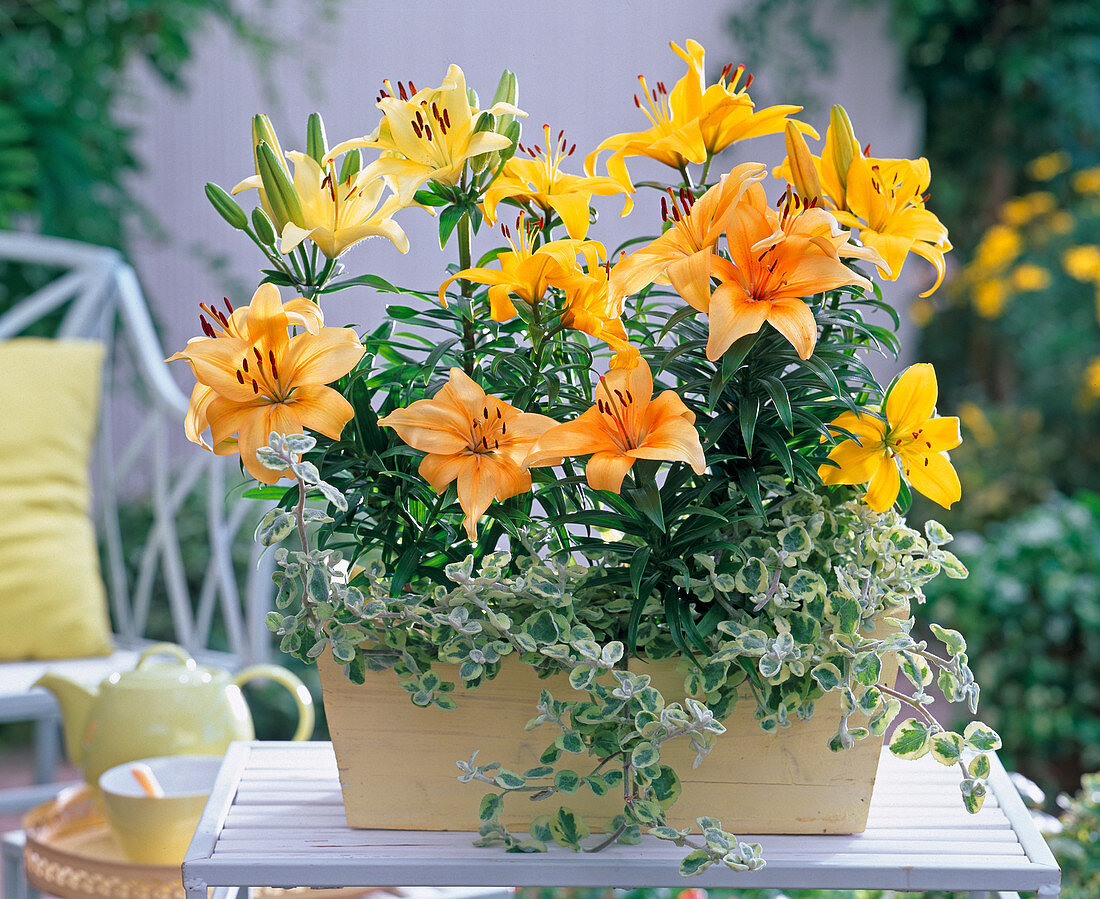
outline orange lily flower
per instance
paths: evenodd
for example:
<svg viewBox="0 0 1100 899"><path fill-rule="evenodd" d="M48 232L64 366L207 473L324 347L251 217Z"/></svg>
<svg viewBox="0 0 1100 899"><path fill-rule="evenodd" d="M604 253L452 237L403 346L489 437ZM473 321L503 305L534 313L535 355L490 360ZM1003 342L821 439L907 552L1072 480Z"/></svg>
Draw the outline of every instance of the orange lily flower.
<svg viewBox="0 0 1100 899"><path fill-rule="evenodd" d="M579 248L579 255L584 257L586 268L581 268L573 257L569 269L550 278L551 286L561 289L565 295L565 304L562 314L562 324L568 328L581 331L603 341L616 351L611 368L632 368L639 358L637 349L630 344L622 319L623 307L622 297L613 297L610 288L615 269L600 260L606 254L603 245L596 241L585 241Z"/></svg>
<svg viewBox="0 0 1100 899"><path fill-rule="evenodd" d="M353 329L323 327L320 310L302 298L283 303L275 286L265 283L258 288L247 308L232 310L229 316L211 307L203 307L217 325L202 320L205 337L192 338L184 349L167 360L187 359L198 382L193 391L185 428L188 438L223 456L239 451L246 470L262 483L273 483L290 474L265 468L256 459L256 450L267 444L270 432L299 433L306 427L337 440L354 411L341 394L326 385L352 370L365 351ZM288 327L303 326L306 332L289 337ZM209 427L213 445L203 441L202 433Z"/></svg>
<svg viewBox="0 0 1100 899"><path fill-rule="evenodd" d="M456 479L459 503L465 513L464 526L470 541L476 540L476 524L495 497L498 502L531 489L531 475L521 464L535 439L556 423L544 415L522 412L509 404L489 395L460 369L451 367L449 382L430 399L419 400L380 419L379 424L393 429L406 444L427 453L419 467L419 472L438 494Z"/></svg>
<svg viewBox="0 0 1100 899"><path fill-rule="evenodd" d="M710 294L711 261L714 247L726 228L728 211L738 202L749 184L764 178L764 164L748 162L736 167L696 201L687 190L681 191L680 198L685 207L682 213L673 198L671 215L676 223L653 242L629 255L615 266L611 281L611 294L615 299L631 295L650 283L669 284L695 308L706 309ZM667 220L668 208L663 198L662 210Z"/></svg>
<svg viewBox="0 0 1100 899"><path fill-rule="evenodd" d="M869 413L842 412L829 426L836 436L842 436L840 429L849 432L855 439L844 436L817 471L826 485L870 483L864 501L880 513L894 504L900 490L899 462L906 479L916 490L947 509L961 498L961 483L945 452L961 444L959 419L955 417L933 417L939 390L933 365L922 363L911 366L898 378L888 392L883 409L885 420Z"/></svg>
<svg viewBox="0 0 1100 899"><path fill-rule="evenodd" d="M635 94L635 104L650 119L651 127L644 131L620 134L607 138L586 159L585 170L593 175L595 161L602 150L612 150L606 166L610 177L629 189L634 189L623 159L634 156L647 156L679 170L689 163L702 163L734 142L748 138L782 131L787 117L802 110L797 106L774 106L757 111L746 91L752 80L750 75L741 89L737 87L745 68L726 65L718 82L708 86L705 78L704 48L694 40L687 40L684 50L674 43L669 45L688 65L688 70L669 93L661 81L651 90L643 76L639 76L642 100ZM799 123L799 127L816 136L813 129Z"/></svg>
<svg viewBox="0 0 1100 899"><path fill-rule="evenodd" d="M527 468L559 464L564 457L592 454L586 465L586 478L591 488L619 493L624 477L637 459L681 461L691 465L696 474L704 474L706 465L693 414L674 390L665 390L654 400L652 376L648 364L641 357L632 369L610 371L601 378L596 390L596 404L573 421L555 425L540 436L531 449L524 463Z"/></svg>
<svg viewBox="0 0 1100 899"><path fill-rule="evenodd" d="M463 71L452 63L440 87L416 91L410 81L408 89L399 81L396 95L388 80L377 104L385 116L373 133L341 143L326 154L325 163L348 150L356 148L374 148L384 151L381 157L365 169L372 175L384 175L390 178L402 205L409 205L416 189L429 180L451 185L457 183L469 158L511 146L510 138L492 131L474 131L480 111L471 104ZM510 103L499 102L486 111L492 114L527 115Z"/></svg>
<svg viewBox="0 0 1100 899"><path fill-rule="evenodd" d="M520 216L516 223L518 243L512 240L511 233L506 225L501 228L512 247L511 252L500 253L496 258L500 269L476 268L460 270L439 287L439 301L446 306L446 288L458 278L489 286L490 314L494 321L503 322L513 318L518 312L511 298L512 294L529 306L536 307L540 305L553 277L563 277L567 274L584 242L571 239L551 242L532 250L532 239L537 227L530 225Z"/></svg>
<svg viewBox="0 0 1100 899"><path fill-rule="evenodd" d="M606 196L622 193L625 199L622 215L628 214L634 203L625 187L610 178L570 175L560 171L560 163L575 151L575 145L568 147L562 130L553 141L549 125L543 125L547 148L519 145L519 152L531 158L523 159L517 154L506 163L502 172L485 193L482 206L487 222L494 225L497 205L507 198L536 204L547 215L554 210L560 216L571 238L581 240L587 236L589 225L589 206L592 195Z"/></svg>
<svg viewBox="0 0 1100 899"><path fill-rule="evenodd" d="M748 186L741 201L731 210L727 241L730 259L715 256L713 268L721 283L714 289L706 309L709 319L707 358L716 361L740 337L757 332L767 321L788 339L803 360L810 357L816 342L816 322L803 297L846 285L856 285L871 291L871 283L839 261L839 256L867 255L865 251L848 243L848 234L835 227L835 219L824 210L787 203L779 213L769 206L762 187L755 183Z"/></svg>

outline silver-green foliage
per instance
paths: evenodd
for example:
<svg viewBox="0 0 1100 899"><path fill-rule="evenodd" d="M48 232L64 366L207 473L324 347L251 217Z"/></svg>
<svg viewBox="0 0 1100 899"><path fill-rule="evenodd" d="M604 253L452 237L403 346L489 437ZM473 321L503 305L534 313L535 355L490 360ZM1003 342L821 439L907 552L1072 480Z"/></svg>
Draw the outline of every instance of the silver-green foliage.
<svg viewBox="0 0 1100 899"><path fill-rule="evenodd" d="M586 562L544 556L545 536L534 529L522 533L512 556L500 552L446 566L446 582L395 595L382 563L368 559L350 580L339 552L310 550L305 527L322 516L304 505L312 489L340 508L313 466L298 460L310 438L273 436L258 458L272 469L289 469L300 485L298 507L274 510L261 522L257 537L271 546L297 530L302 550L277 549L278 610L267 617L284 650L308 660L328 647L351 681L362 682L368 671L392 669L415 705L454 708L456 688L472 689L498 675L508 655L545 673L564 673L573 692L565 699L543 689L527 729L546 727L552 734L536 766L520 772L472 758L458 762L460 780L489 786L480 804L480 845L499 844L514 852L543 851L551 841L580 850L591 829L564 801L581 790L623 793L625 804L599 846L638 839L643 831L691 849L680 870L693 875L718 862L741 871L761 867L760 846L741 842L712 818L700 818L701 841L666 825L666 812L680 794L679 774L662 760L662 746L673 739L688 739L699 765L725 730L722 723L740 698L752 698L760 728L771 732L813 715L815 704L825 693L840 693L841 713L828 747L837 752L885 731L905 704L919 714L896 729L890 748L901 758L931 755L942 764L961 766L964 804L974 812L980 808L989 767L985 752L1000 745L996 733L975 721L961 735L944 729L927 711L933 679L950 701L965 701L976 710L978 695L960 634L933 625L945 651L936 654L913 636L909 607L923 601L922 586L942 571L955 578L967 571L945 547L951 536L933 521L922 536L894 513L877 514L849 494L817 494L770 479L767 519L748 517L729 525L728 554L695 557L703 577L680 576L697 620L718 622L701 638L707 650L688 657L678 653L654 614L643 616L637 631L637 651L644 661L679 655L683 693L667 697L632 662L622 638L635 597L603 576L608 568L629 563L613 553ZM536 817L526 838L511 833L500 820L503 803L514 794L552 802L554 812ZM894 660L913 688L905 694L881 678L884 662ZM656 589L648 601L660 609Z"/></svg>

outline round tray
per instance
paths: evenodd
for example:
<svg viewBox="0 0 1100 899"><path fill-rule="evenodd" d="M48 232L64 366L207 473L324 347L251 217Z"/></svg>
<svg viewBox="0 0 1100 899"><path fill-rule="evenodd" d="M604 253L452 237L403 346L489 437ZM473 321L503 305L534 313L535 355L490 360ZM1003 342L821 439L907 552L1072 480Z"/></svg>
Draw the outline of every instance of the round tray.
<svg viewBox="0 0 1100 899"><path fill-rule="evenodd" d="M26 833L24 859L27 881L42 892L66 899L186 899L179 867L138 864L128 860L115 840L108 825L96 808L85 785L64 790L58 797L28 812L23 822ZM251 892L254 897L277 897L308 896L312 899L350 899L371 892L363 889L319 890L297 889L285 890L262 888ZM386 891L400 895L400 890Z"/></svg>

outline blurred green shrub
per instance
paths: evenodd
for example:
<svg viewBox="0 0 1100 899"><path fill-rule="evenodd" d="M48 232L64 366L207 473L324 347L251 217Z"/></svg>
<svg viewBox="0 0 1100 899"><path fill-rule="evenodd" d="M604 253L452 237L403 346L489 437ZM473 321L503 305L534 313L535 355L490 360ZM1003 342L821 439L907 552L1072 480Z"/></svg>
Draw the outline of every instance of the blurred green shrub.
<svg viewBox="0 0 1100 899"><path fill-rule="evenodd" d="M69 237L107 246L122 247L125 217L142 209L127 187L127 179L140 165L132 150L136 129L127 122L138 99L130 88L134 64L142 60L169 86L183 87L182 71L204 26L220 20L257 46L265 43L236 11L232 0L6 0L0 3L0 229L18 225L51 235Z"/></svg>
<svg viewBox="0 0 1100 899"><path fill-rule="evenodd" d="M1065 802L1065 809L1060 820L1062 832L1047 839L1062 870L1063 886L1062 899L1094 899L1100 895L1100 773L1082 777L1081 787L1077 794Z"/></svg>
<svg viewBox="0 0 1100 899"><path fill-rule="evenodd" d="M959 534L954 549L971 573L965 580L929 585L927 616L946 621L966 635L969 659L981 688L984 719L1000 733L1004 747L1000 753L1007 765L1038 782L1050 794L1075 787L1084 772L1100 769L1100 497L1089 493L1072 500L1055 494L1041 504L988 527L985 535Z"/></svg>
<svg viewBox="0 0 1100 899"><path fill-rule="evenodd" d="M937 365L945 407L974 402L997 420L995 443L1015 447L1022 432L1031 432L1022 442L1041 452L1041 465L1056 487L1067 494L1079 489L1100 490L1100 167L1070 172L1067 154L1055 153L1034 159L1028 169L1039 182L1035 189L1001 204L997 221L982 236L969 263L953 279L945 292L946 306L938 311L928 300L918 300L911 309L918 323L926 326L923 354ZM970 484L964 481L965 505L971 504ZM1000 473L1009 479L1016 473L1008 468Z"/></svg>

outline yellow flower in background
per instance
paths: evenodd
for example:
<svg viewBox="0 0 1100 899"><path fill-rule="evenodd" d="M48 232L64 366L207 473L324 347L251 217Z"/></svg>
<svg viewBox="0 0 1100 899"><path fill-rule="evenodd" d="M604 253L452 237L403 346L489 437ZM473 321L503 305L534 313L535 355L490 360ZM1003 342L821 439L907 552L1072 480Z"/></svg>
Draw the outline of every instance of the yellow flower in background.
<svg viewBox="0 0 1100 899"><path fill-rule="evenodd" d="M552 139L550 125L543 125L546 149L539 145L527 146L519 144L519 153L529 156L526 160L517 154L507 161L502 172L485 193L482 205L486 220L495 225L497 205L508 198L536 205L547 215L554 211L559 215L571 238L581 240L587 236L590 218L589 206L592 196L626 195L622 215L629 214L634 202L625 186L607 177L589 177L567 174L560 171L561 162L575 151L575 145L568 147L563 131Z"/></svg>
<svg viewBox="0 0 1100 899"><path fill-rule="evenodd" d="M1088 282L1100 282L1100 246L1089 244L1076 246L1066 250L1062 257L1062 263L1065 271L1077 280Z"/></svg>
<svg viewBox="0 0 1100 899"><path fill-rule="evenodd" d="M962 423L981 446L993 446L997 439L996 432L987 416L980 406L972 402L962 402L959 407L959 417Z"/></svg>
<svg viewBox="0 0 1100 899"><path fill-rule="evenodd" d="M1095 167L1084 169L1077 172L1072 176L1071 183L1074 190L1079 193L1086 194L1100 193L1100 167Z"/></svg>
<svg viewBox="0 0 1100 899"><path fill-rule="evenodd" d="M669 284L695 308L704 312L709 304L713 250L728 225L729 212L741 198L748 185L763 178L765 171L763 164L749 162L737 166L697 200L686 190L672 197L671 209L662 197L662 209L667 219L674 220L674 225L649 244L632 253L616 265L610 281L613 300L634 294L650 283Z"/></svg>
<svg viewBox="0 0 1100 899"><path fill-rule="evenodd" d="M663 81L651 88L644 76L640 76L641 96L635 95L635 104L650 121L650 127L643 131L623 133L607 138L585 160L585 171L592 176L600 152L612 150L605 164L610 177L632 191L633 185L624 161L628 157L646 156L678 170L690 163L702 163L735 142L757 136L781 132L784 128L787 117L802 110L797 106L774 106L758 110L746 92L752 80L751 76L738 88L745 67L726 66L717 82L708 86L704 66L704 48L694 40L687 40L684 50L674 43L669 46L688 64L688 70L669 93ZM817 134L808 126L799 124L810 134Z"/></svg>
<svg viewBox="0 0 1100 899"><path fill-rule="evenodd" d="M998 317L1002 311L1009 298L1008 284L1002 279L990 279L979 282L973 289L972 301L976 311L984 318L990 319Z"/></svg>
<svg viewBox="0 0 1100 899"><path fill-rule="evenodd" d="M524 463L527 468L560 464L564 457L591 455L584 472L592 489L620 492L624 477L637 459L685 462L699 475L705 472L706 463L695 422L695 417L675 391L666 389L654 400L652 376L648 364L641 357L631 369L613 370L601 378L595 390L595 405L574 420L556 425L543 433L533 445Z"/></svg>
<svg viewBox="0 0 1100 899"><path fill-rule="evenodd" d="M990 227L982 237L976 250L974 259L969 268L979 277L992 273L997 273L1005 269L1019 256L1023 249L1023 239L1018 231L1006 225L998 224Z"/></svg>
<svg viewBox="0 0 1100 899"><path fill-rule="evenodd" d="M573 239L550 242L536 249L532 249L532 237L538 226L527 223L521 215L516 222L516 241L512 241L511 230L503 225L503 230L512 247L511 251L502 252L495 259L500 268L474 268L461 270L444 282L439 289L439 301L446 306L446 288L456 280L461 279L489 286L490 313L493 321L504 322L518 314L511 297L515 296L530 307L541 305L552 277L566 277L585 242Z"/></svg>
<svg viewBox="0 0 1100 899"><path fill-rule="evenodd" d="M1094 357L1088 364L1085 371L1084 386L1086 397L1092 400L1100 398L1100 357Z"/></svg>
<svg viewBox="0 0 1100 899"><path fill-rule="evenodd" d="M1048 181L1069 169L1072 163L1072 159L1069 154L1063 151L1056 151L1036 158L1029 162L1026 168L1029 177L1037 181Z"/></svg>
<svg viewBox="0 0 1100 899"><path fill-rule="evenodd" d="M357 336L351 328L322 327L319 310L301 297L283 304L276 287L265 283L258 288L246 310L233 310L229 317L211 307L203 307L219 325L214 326L202 319L205 336L190 339L186 347L168 360L187 359L197 380L186 424L188 438L210 449L201 436L208 426L212 437L212 451L223 456L239 451L246 470L263 483L272 484L288 474L263 467L256 458L256 451L267 444L270 433L294 434L308 428L336 440L353 414L353 408L339 392L327 386L353 369L365 352ZM306 331L290 337L289 327L305 327Z"/></svg>
<svg viewBox="0 0 1100 899"><path fill-rule="evenodd" d="M1051 284L1051 276L1048 270L1035 264L1025 263L1016 267L1011 274L1011 280L1012 286L1021 291L1038 291L1046 289Z"/></svg>
<svg viewBox="0 0 1100 899"><path fill-rule="evenodd" d="M431 179L449 185L457 183L469 158L511 146L510 138L492 131L474 131L480 111L471 104L462 70L452 63L440 87L415 91L412 84L407 88L399 81L396 97L388 81L377 105L383 111L383 119L372 134L339 144L325 155L325 163L353 148L372 148L382 150L382 156L365 169L372 175L384 175L389 178L403 205L409 204L416 189ZM524 112L511 104L499 102L486 111L495 115L527 116Z"/></svg>
<svg viewBox="0 0 1100 899"><path fill-rule="evenodd" d="M464 526L470 541L476 540L477 523L493 500L502 501L531 489L531 475L521 464L536 438L557 423L546 416L525 412L488 394L459 368L451 368L448 383L430 399L419 400L380 419L379 425L393 429L406 444L427 454L417 470L438 494L442 494L450 483L456 481L459 503L465 514Z"/></svg>
<svg viewBox="0 0 1100 899"><path fill-rule="evenodd" d="M933 417L939 390L933 366L924 362L910 367L898 377L888 391L881 417L869 412L844 412L829 425L835 436L842 438L817 471L825 485L870 483L864 500L875 510L883 513L893 505L899 493L902 473L912 488L946 508L961 498L961 485L946 453L961 443L958 417Z"/></svg>
<svg viewBox="0 0 1100 899"><path fill-rule="evenodd" d="M1036 191L1020 197L1011 198L1001 205L1000 216L1007 224L1015 226L1023 225L1037 217L1048 214L1054 211L1056 207L1055 197L1051 193L1044 191Z"/></svg>
<svg viewBox="0 0 1100 899"><path fill-rule="evenodd" d="M916 298L910 305L908 310L911 321L919 328L923 328L927 326L935 316L936 308L934 302L924 298Z"/></svg>
<svg viewBox="0 0 1100 899"><path fill-rule="evenodd" d="M301 225L288 220L280 231L279 251L287 255L304 240L311 239L328 259L334 259L359 242L370 237L383 237L391 241L401 253L408 253L408 240L402 228L389 217L403 206L394 195L379 207L379 201L385 186L383 177L362 170L340 183L332 161L324 169L311 157L304 153L292 151L285 155L294 165L293 188L300 206ZM254 187L263 190L258 178L250 178L238 185L233 192Z"/></svg>
<svg viewBox="0 0 1100 899"><path fill-rule="evenodd" d="M1076 220L1072 214L1063 210L1059 210L1051 215L1046 222L1047 226L1052 233L1062 235L1069 234L1074 228L1076 224Z"/></svg>

